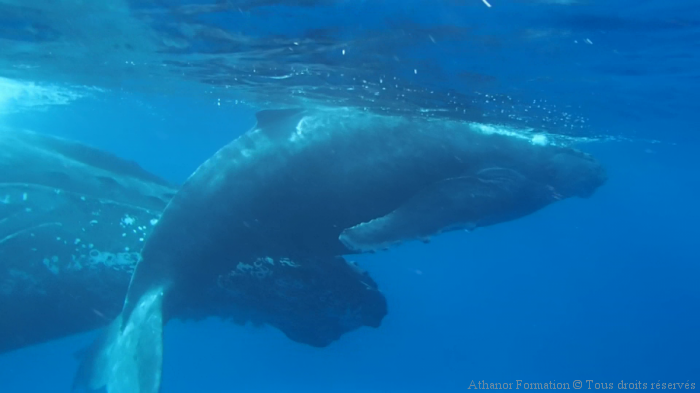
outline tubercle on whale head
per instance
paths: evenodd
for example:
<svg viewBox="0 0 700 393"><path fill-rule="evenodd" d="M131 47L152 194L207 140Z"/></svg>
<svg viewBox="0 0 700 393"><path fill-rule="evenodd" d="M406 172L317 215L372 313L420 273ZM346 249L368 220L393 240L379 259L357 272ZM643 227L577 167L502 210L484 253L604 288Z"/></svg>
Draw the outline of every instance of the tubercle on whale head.
<svg viewBox="0 0 700 393"><path fill-rule="evenodd" d="M553 189L564 197L571 197L576 196L582 198L588 198L592 196L598 188L604 184L607 180L607 175L605 170L601 163L592 156L574 149L567 149L554 155L549 161L547 168Z"/></svg>

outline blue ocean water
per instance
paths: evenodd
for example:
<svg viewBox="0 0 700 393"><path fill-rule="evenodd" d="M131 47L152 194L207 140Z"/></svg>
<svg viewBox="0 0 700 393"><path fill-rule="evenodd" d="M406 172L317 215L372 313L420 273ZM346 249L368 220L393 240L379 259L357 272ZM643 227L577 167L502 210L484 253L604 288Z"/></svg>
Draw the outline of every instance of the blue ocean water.
<svg viewBox="0 0 700 393"><path fill-rule="evenodd" d="M435 237L430 244L410 243L385 252L354 258L372 274L388 301L389 313L379 329L365 328L349 333L328 347L319 349L295 343L273 328L243 327L214 320L169 323L165 331L164 392L225 391L463 391L474 382L556 382L610 383L618 390L618 383L700 383L700 262L697 195L700 188L697 127L700 7L692 1L532 1L510 2L491 0L491 8L480 2L324 2L302 7L264 6L259 15L254 1L240 2L241 11L203 14L213 26L251 19L246 33L257 38L310 37L304 24L334 30L315 44L338 54L347 42L363 37L363 58L348 66L320 50L300 60L280 57L280 69L296 61L323 67L331 74L382 70L375 79L412 78L411 87L445 92L441 98L429 102L416 96L396 101L393 110L422 107L437 111L472 101L471 93L500 94L534 105L508 108L513 116L498 119L535 122L553 135L571 137L577 147L596 156L606 167L610 180L589 199L566 199L524 218L469 233L454 232ZM255 95L255 86L269 94L276 86L250 78L245 97L220 95L220 90L198 91L198 87L146 71L132 75L105 65L104 75L86 58L91 73L73 73L59 61L29 55L6 42L41 42L37 29L21 29L1 18L3 42L8 46L0 76L54 86L96 86L102 89L60 106L45 92L38 97L51 102L33 107L22 103L37 98L24 86L22 93L0 101L0 122L6 127L31 129L81 141L128 158L173 182L181 182L214 151L253 126L255 109L276 100ZM96 336L90 332L0 355L0 392L68 391L78 363L73 354ZM20 11L10 0L0 5L13 11L14 23L38 18L46 25L46 15ZM586 128L556 127L569 119L551 105L567 106L566 111L586 119ZM381 103L331 89L316 99ZM319 77L294 86L299 90L350 84ZM156 6L149 3L126 3L134 10ZM51 64L36 69L11 66L21 64L40 65L43 60ZM68 34L54 25L44 34ZM275 63L275 54L265 54L265 66ZM394 41L419 33L421 40ZM248 50L257 57L263 44ZM81 55L66 50L65 60ZM401 61L383 59L395 52ZM225 78L221 70L207 78ZM374 33L387 40L371 42Z"/></svg>

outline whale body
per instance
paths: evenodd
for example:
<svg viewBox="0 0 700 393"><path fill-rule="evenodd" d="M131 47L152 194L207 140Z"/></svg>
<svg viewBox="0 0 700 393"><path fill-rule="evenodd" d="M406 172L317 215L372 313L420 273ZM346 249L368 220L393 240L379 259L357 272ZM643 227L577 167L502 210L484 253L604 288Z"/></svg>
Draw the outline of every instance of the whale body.
<svg viewBox="0 0 700 393"><path fill-rule="evenodd" d="M258 112L256 127L224 147L199 167L169 204L145 246L121 312L94 347L94 356L83 364L89 377L83 383L93 389L105 387L108 392L158 392L162 365L162 329L167 320L181 309L198 308L204 300L198 294L220 275L235 266L264 258L326 262L347 254L379 250L406 240L427 238L448 230L478 228L517 219L559 200L572 197L588 197L607 180L604 169L593 157L569 147L533 144L529 140L496 133L485 133L463 122L381 115L348 108L294 108Z"/></svg>

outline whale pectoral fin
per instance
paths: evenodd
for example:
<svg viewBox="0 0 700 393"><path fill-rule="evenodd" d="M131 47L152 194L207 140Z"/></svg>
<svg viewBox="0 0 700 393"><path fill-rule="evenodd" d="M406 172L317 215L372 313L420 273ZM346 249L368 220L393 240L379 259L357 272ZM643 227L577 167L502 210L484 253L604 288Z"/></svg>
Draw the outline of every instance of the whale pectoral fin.
<svg viewBox="0 0 700 393"><path fill-rule="evenodd" d="M90 391L102 389L109 393L157 393L160 388L162 369L163 343L163 323L162 308L163 288L157 287L145 293L138 301L130 315L124 320L123 312L103 331L99 339L85 352L73 385L73 389L84 389Z"/></svg>
<svg viewBox="0 0 700 393"><path fill-rule="evenodd" d="M508 205L513 199L514 193L522 186L525 179L516 172L500 168L489 168L473 176L465 176L441 180L415 195L393 211L386 215L344 230L338 239L350 250L363 252L384 249L403 240L420 239L424 240L445 231L459 229L471 230L480 225L483 220L508 209Z"/></svg>

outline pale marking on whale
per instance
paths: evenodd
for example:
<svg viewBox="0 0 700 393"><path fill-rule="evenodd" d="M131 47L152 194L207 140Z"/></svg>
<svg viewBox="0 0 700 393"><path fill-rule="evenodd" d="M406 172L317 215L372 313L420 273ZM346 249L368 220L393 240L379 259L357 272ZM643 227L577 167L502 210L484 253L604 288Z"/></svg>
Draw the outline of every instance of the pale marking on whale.
<svg viewBox="0 0 700 393"><path fill-rule="evenodd" d="M295 128L295 132L289 137L290 142L294 142L299 141L305 138L308 131L307 122L308 116L303 116L299 121Z"/></svg>
<svg viewBox="0 0 700 393"><path fill-rule="evenodd" d="M262 279L273 276L274 273L267 265L275 266L275 260L270 257L263 257L261 258L257 258L252 264L240 262L237 264L236 268L225 274L219 275L217 278L217 285L223 288L227 288L225 280L229 278L233 278L237 276L250 276ZM279 261L281 266L286 266L290 268L297 268L301 266L286 258L281 258ZM283 280L285 279L283 278L275 280Z"/></svg>
<svg viewBox="0 0 700 393"><path fill-rule="evenodd" d="M55 275L59 274L60 270L60 269L59 265L58 267L59 257L54 255L49 258L44 258L42 261L49 271Z"/></svg>
<svg viewBox="0 0 700 393"><path fill-rule="evenodd" d="M0 240L0 245L24 233L29 232L30 232L35 229L51 226L62 226L63 224L59 222L51 222L49 223L45 223L37 225L17 231L1 239Z"/></svg>
<svg viewBox="0 0 700 393"><path fill-rule="evenodd" d="M21 213L22 212L19 212L14 214L4 217L6 218L0 219L0 225L2 225L11 219L15 217Z"/></svg>
<svg viewBox="0 0 700 393"><path fill-rule="evenodd" d="M469 122L468 125L472 131L486 135L496 134L524 140L529 140L531 144L539 146L554 145L560 145L552 141L543 133L536 133L534 128L518 128L508 127L501 125L497 125L482 123Z"/></svg>
<svg viewBox="0 0 700 393"><path fill-rule="evenodd" d="M64 190L33 183L0 183L0 188L7 187L24 187L47 191L52 191L58 194L64 193L77 197L84 196L79 193ZM155 212L154 210L131 204L120 202L105 198L101 198L95 197L96 198L91 198L103 204L111 204L144 212L160 216L161 212ZM5 198L9 198L8 194Z"/></svg>

